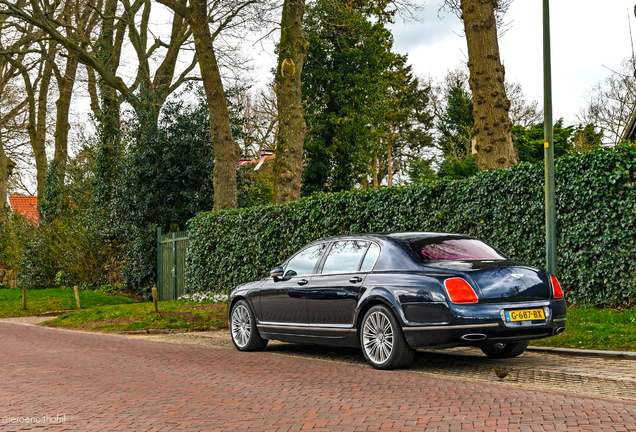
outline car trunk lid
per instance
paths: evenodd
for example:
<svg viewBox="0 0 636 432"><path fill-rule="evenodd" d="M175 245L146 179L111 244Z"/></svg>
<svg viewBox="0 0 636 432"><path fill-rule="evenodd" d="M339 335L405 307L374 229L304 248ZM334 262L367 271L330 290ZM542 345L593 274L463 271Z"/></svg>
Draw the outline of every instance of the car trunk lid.
<svg viewBox="0 0 636 432"><path fill-rule="evenodd" d="M490 303L516 301L529 301L548 300L551 296L551 291L547 273L542 269L526 266L521 266L511 261L501 260L491 261L461 261L437 263L431 266L452 270L457 270L467 273L477 284L483 300Z"/></svg>

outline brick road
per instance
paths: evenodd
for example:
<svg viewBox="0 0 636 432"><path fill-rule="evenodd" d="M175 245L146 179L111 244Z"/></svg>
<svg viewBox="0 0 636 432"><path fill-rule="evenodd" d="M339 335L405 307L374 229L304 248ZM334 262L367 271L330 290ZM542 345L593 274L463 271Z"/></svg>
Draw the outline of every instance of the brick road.
<svg viewBox="0 0 636 432"><path fill-rule="evenodd" d="M73 332L0 322L0 369L3 383L0 395L0 430L99 430L108 431L219 430L287 431L300 430L348 431L379 429L449 431L462 430L523 431L563 430L636 431L636 402L561 392L531 389L472 380L452 379L409 371L377 371L365 365L328 361L278 354L274 352L242 353L229 349L199 345L166 343L140 338ZM65 422L57 424L1 424L5 417L52 417L64 413Z"/></svg>

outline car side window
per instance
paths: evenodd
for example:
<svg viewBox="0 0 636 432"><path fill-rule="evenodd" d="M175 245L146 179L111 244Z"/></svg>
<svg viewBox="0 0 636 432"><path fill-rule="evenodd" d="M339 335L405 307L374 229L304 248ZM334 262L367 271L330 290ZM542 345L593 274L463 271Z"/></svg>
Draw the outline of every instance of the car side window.
<svg viewBox="0 0 636 432"><path fill-rule="evenodd" d="M379 246L372 242L368 249L361 266L360 271L364 272L371 271L379 254L380 250Z"/></svg>
<svg viewBox="0 0 636 432"><path fill-rule="evenodd" d="M286 267L284 277L288 278L296 276L303 276L312 274L316 265L327 247L327 243L324 243L307 248L299 253L290 260Z"/></svg>
<svg viewBox="0 0 636 432"><path fill-rule="evenodd" d="M337 273L342 273L357 272L364 254L370 242L358 241L352 240L354 241L344 241L334 242L327 256L322 270L322 274Z"/></svg>

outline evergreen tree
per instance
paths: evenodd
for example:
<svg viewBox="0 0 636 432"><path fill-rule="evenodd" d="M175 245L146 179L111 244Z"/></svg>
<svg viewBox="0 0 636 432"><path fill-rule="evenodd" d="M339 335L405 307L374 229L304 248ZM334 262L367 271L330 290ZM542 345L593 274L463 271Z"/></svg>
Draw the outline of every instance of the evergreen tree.
<svg viewBox="0 0 636 432"><path fill-rule="evenodd" d="M443 158L439 166L438 177L461 178L472 176L478 172L476 160L471 151L471 143L474 136L473 128L474 124L473 111L473 101L470 92L464 88L464 82L458 79L448 89L446 108L437 124L437 128L439 135L437 141L437 147L442 151Z"/></svg>
<svg viewBox="0 0 636 432"><path fill-rule="evenodd" d="M418 172L418 169L411 170L410 165L421 160L423 150L432 146L433 139L429 131L432 127L432 117L428 108L430 87L421 87L418 79L413 76L411 65L406 65L407 56L396 56L396 65L388 74L389 86L387 92L387 97L389 108L385 115L386 131L384 138L383 152L381 159L385 161L389 187L393 184L393 174L401 171ZM378 176L381 182L384 175Z"/></svg>
<svg viewBox="0 0 636 432"><path fill-rule="evenodd" d="M513 127L512 131L516 138L514 145L517 150L520 161L535 163L543 162L544 158L544 124L542 121L527 128L518 125ZM572 144L571 140L575 127L571 126L565 127L562 117L555 123L553 128L554 144L554 152L555 158L562 156L572 149Z"/></svg>
<svg viewBox="0 0 636 432"><path fill-rule="evenodd" d="M378 9L373 2L338 2L327 0L317 0L313 6L308 8L305 23L305 34L309 44L308 56L303 71L303 91L308 129L305 142L305 167L303 173L302 194L307 195L317 191L337 191L350 190L371 172L373 164L372 155L378 154L382 134L386 131L385 114L388 110L387 91L387 73L396 62L397 56L391 52L393 40L391 33L384 25L384 19L379 19Z"/></svg>

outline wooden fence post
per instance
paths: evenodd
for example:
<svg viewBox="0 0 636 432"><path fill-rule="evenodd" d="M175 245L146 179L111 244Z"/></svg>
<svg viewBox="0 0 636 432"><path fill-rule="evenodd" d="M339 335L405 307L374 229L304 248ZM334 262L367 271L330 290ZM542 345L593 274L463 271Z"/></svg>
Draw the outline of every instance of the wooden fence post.
<svg viewBox="0 0 636 432"><path fill-rule="evenodd" d="M22 308L23 310L27 310L27 295L26 290L24 287L22 290Z"/></svg>
<svg viewBox="0 0 636 432"><path fill-rule="evenodd" d="M159 312L158 307L157 289L156 284L153 284L152 293L155 310L155 311L158 315Z"/></svg>
<svg viewBox="0 0 636 432"><path fill-rule="evenodd" d="M76 303L76 306L77 310L80 310L81 308L80 304L79 291L77 286L74 286L74 291Z"/></svg>

